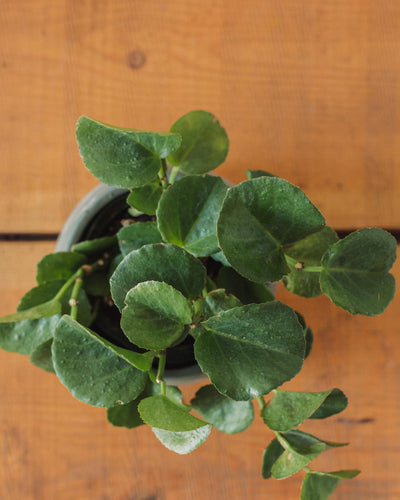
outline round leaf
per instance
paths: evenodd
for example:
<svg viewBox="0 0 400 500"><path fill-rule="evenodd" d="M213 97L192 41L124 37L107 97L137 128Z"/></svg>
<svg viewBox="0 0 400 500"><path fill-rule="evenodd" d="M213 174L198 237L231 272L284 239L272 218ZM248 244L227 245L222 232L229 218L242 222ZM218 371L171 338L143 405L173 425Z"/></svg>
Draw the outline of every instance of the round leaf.
<svg viewBox="0 0 400 500"><path fill-rule="evenodd" d="M211 385L207 385L197 391L195 397L191 402L194 409L206 420L219 430L226 433L236 433L241 432L251 425L254 417L254 411L251 401L235 401L222 395Z"/></svg>
<svg viewBox="0 0 400 500"><path fill-rule="evenodd" d="M107 419L112 425L120 427L125 427L129 429L137 427L144 424L143 420L140 417L138 410L138 405L143 398L141 394L137 399L125 404L118 404L114 406L107 409Z"/></svg>
<svg viewBox="0 0 400 500"><path fill-rule="evenodd" d="M218 221L217 230L220 247L228 261L240 274L253 281L260 283L280 280L289 270L280 246L293 243L322 228L324 224L324 218L318 210L308 199L302 191L285 180L274 177L260 177L243 182L239 185L229 189L223 204Z"/></svg>
<svg viewBox="0 0 400 500"><path fill-rule="evenodd" d="M327 500L336 488L341 479L351 479L357 476L360 471L356 470L345 470L343 471L339 471L327 473L312 471L308 472L303 481L301 492L301 500Z"/></svg>
<svg viewBox="0 0 400 500"><path fill-rule="evenodd" d="M200 296L206 280L206 271L201 262L184 250L176 246L168 244L155 244L145 246L128 254L119 265L112 276L110 282L112 295L115 303L120 310L124 307L124 300L129 290L141 282L150 281L158 281L167 283L182 293L186 298L193 299Z"/></svg>
<svg viewBox="0 0 400 500"><path fill-rule="evenodd" d="M158 205L157 216L158 227L165 240L169 242L183 247L188 251L196 256L208 256L218 251L218 245L216 233L216 225L219 211L228 188L219 177L211 176L186 176L178 180L165 191Z"/></svg>
<svg viewBox="0 0 400 500"><path fill-rule="evenodd" d="M322 259L322 269L320 277L322 291L338 306L354 314L361 314L370 316L382 313L394 297L395 281L393 276L387 272L391 269L396 256L396 239L387 232L376 228L366 228L352 233L332 246L324 255Z"/></svg>
<svg viewBox="0 0 400 500"><path fill-rule="evenodd" d="M37 273L36 280L39 285L49 281L60 280L66 280L72 276L74 272L78 270L86 261L86 257L81 254L73 252L57 252L55 253L49 254L43 257L37 266Z"/></svg>
<svg viewBox="0 0 400 500"><path fill-rule="evenodd" d="M193 451L201 445L208 437L211 431L211 425L207 425L191 431L181 432L173 432L161 429L154 428L152 429L155 435L166 448L179 454L187 454Z"/></svg>
<svg viewBox="0 0 400 500"><path fill-rule="evenodd" d="M59 322L56 329L52 348L54 368L59 379L76 398L84 402L95 406L104 407L116 406L117 402L127 403L135 399L143 391L147 378L147 373L139 370L133 366L89 330L85 328L68 316L63 316Z"/></svg>
<svg viewBox="0 0 400 500"><path fill-rule="evenodd" d="M262 417L269 428L275 431L288 431L299 425L312 415L322 404L331 393L333 391L318 392L314 393L308 392L301 392L281 391L277 390L272 401L262 411Z"/></svg>
<svg viewBox="0 0 400 500"><path fill-rule="evenodd" d="M132 251L140 248L145 245L150 244L160 243L163 241L160 233L157 227L157 223L153 221L149 221L147 222L138 222L122 228L117 232L118 242L122 255L125 256Z"/></svg>
<svg viewBox="0 0 400 500"><path fill-rule="evenodd" d="M131 129L127 129L110 126L83 116L78 120L76 132L80 153L85 164L89 171L102 182L109 185L124 188L133 188L145 185L154 179L161 167L160 159L165 158L174 151L181 144L181 137L177 134L149 132Z"/></svg>
<svg viewBox="0 0 400 500"><path fill-rule="evenodd" d="M227 155L229 147L229 140L225 130L213 115L205 111L198 110L190 112L182 117L174 123L170 130L171 133L178 133L182 138L181 146L168 157L168 162L174 166L179 166L180 170L188 174L202 174L211 171L223 163Z"/></svg>
<svg viewBox="0 0 400 500"><path fill-rule="evenodd" d="M252 304L222 312L201 324L205 327L195 341L195 356L203 372L207 374L212 382L220 392L235 400L248 400L267 393L289 380L300 371L303 362L305 343L303 331L294 311L289 307L279 302L272 302L258 305Z"/></svg>
<svg viewBox="0 0 400 500"><path fill-rule="evenodd" d="M151 215L155 215L162 192L163 192L158 177L157 178L141 187L132 189L132 190L127 199L127 203L134 208L139 211L146 214Z"/></svg>
<svg viewBox="0 0 400 500"><path fill-rule="evenodd" d="M155 351L165 349L179 339L184 330L184 326L192 322L192 309L187 299L178 291L166 283L153 281L147 281L139 284L128 292L125 301L126 305L122 312L121 327L128 339L139 347Z"/></svg>
<svg viewBox="0 0 400 500"><path fill-rule="evenodd" d="M183 432L193 430L207 425L207 423L190 414L184 406L173 401L166 396L162 395L147 397L141 401L138 407L140 415L144 422L153 427L174 432Z"/></svg>

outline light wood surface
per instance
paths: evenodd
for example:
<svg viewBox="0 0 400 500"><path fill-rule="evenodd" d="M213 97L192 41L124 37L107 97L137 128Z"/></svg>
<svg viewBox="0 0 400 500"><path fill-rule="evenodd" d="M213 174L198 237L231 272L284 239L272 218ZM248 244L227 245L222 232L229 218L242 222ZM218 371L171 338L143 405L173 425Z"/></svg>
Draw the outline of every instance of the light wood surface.
<svg viewBox="0 0 400 500"><path fill-rule="evenodd" d="M2 179L0 194L1 232L58 232L72 207L96 181L82 166L75 143L74 128L77 118L83 114L112 124L146 129L167 130L178 117L192 109L206 109L216 114L228 131L232 145L227 162L219 171L234 182L244 179L245 168L265 168L301 186L326 216L329 224L342 229L364 225L398 226L400 209L400 104L398 83L400 79L400 3L395 0L372 1L350 0L323 1L263 0L234 1L222 0L103 0L98 2L77 0L3 0L0 15L1 112L0 139Z"/></svg>
<svg viewBox="0 0 400 500"><path fill-rule="evenodd" d="M260 474L262 455L272 436L257 414L254 424L244 433L233 436L214 432L204 445L190 455L179 456L163 448L148 428L129 430L114 428L107 423L104 410L86 405L74 399L55 377L32 366L27 357L0 351L0 499L5 500L76 500L145 500L149 499L166 500L220 500L254 498L297 499L302 478L301 473L285 481L263 480ZM305 315L315 334L313 351L300 374L284 387L292 390L320 391L338 386L348 395L350 403L345 412L328 420L308 423L301 428L328 440L350 442L349 447L329 451L313 462L312 467L322 470L337 470L345 468L361 468L362 473L357 480L342 482L334 498L345 500L397 500L400 496L398 429L400 425L400 405L398 395L400 375L400 347L398 327L399 296L383 315L373 318L354 316L337 309L324 297L308 300L293 296L281 288L277 296ZM21 295L34 284L35 264L44 253L52 251L51 243L3 243L0 247L1 262L8 261L8 267L4 269L0 286L2 300L0 314L11 313L15 308ZM184 388L184 395L188 402L201 384ZM400 280L400 262L394 268L395 277ZM19 279L15 280L16 268Z"/></svg>
<svg viewBox="0 0 400 500"><path fill-rule="evenodd" d="M240 1L212 0L100 0L3 0L0 10L0 148L1 152L0 233L58 233L71 208L97 181L83 168L74 140L74 123L83 114L120 126L167 130L174 120L191 109L205 109L215 113L227 130L231 140L230 156L218 173L235 182L243 181L245 168L268 170L302 187L337 230L376 225L400 231L400 195L400 3L395 1L343 0L327 1L257 0ZM215 432L194 454L179 456L163 448L149 429L123 430L107 425L104 411L79 402L52 376L32 366L26 357L0 351L0 500L187 500L298 499L302 474L284 481L261 480L260 471L263 451L272 437L258 416L250 429L234 437ZM399 296L382 316L370 318L355 317L337 309L324 297L307 301L279 289L278 296L305 315L315 334L315 345L302 373L285 387L313 392L339 386L351 400L346 412L327 421L304 425L304 429L331 440L352 442L349 447L327 452L316 460L315 469L361 468L360 478L342 483L333 498L345 500L398 500L400 496L400 399L400 344L398 332ZM0 315L13 312L24 292L33 286L37 260L54 248L54 242L0 242ZM189 399L199 386L186 387L184 396ZM397 262L394 273L400 280L400 266Z"/></svg>

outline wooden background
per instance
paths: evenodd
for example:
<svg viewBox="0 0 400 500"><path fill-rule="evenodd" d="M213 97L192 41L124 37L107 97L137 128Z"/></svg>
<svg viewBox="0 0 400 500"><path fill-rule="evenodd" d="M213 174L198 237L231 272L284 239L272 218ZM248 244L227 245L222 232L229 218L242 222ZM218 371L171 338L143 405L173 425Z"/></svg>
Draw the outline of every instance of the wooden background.
<svg viewBox="0 0 400 500"><path fill-rule="evenodd" d="M0 211L0 314L12 313L23 293L33 286L36 261L54 248L54 239L72 207L97 182L81 165L74 138L74 124L81 114L120 126L165 130L180 116L193 108L215 112L231 138L230 156L218 172L235 183L244 179L244 169L266 169L302 187L323 212L329 224L340 231L375 225L400 233L400 2L393 0L248 0L244 1L212 0L1 0L0 5L0 147L1 154ZM288 500L298 498L301 474L283 482L260 479L261 456L271 437L258 416L253 427L237 437L214 433L205 444L189 456L179 456L165 450L148 429L122 430L107 425L104 411L77 402L55 378L30 365L25 357L0 352L0 500L218 500L271 498ZM327 439L351 441L350 447L328 452L316 461L315 469L362 468L362 476L339 486L334 499L400 499L400 397L399 297L380 318L354 317L333 307L325 297L307 301L290 295L280 288L278 296L305 314L315 333L315 347L302 372L288 387L312 392L338 386L349 396L350 405L344 414L303 427ZM184 392L188 398L197 387L187 387ZM400 279L400 264L396 264L394 274Z"/></svg>

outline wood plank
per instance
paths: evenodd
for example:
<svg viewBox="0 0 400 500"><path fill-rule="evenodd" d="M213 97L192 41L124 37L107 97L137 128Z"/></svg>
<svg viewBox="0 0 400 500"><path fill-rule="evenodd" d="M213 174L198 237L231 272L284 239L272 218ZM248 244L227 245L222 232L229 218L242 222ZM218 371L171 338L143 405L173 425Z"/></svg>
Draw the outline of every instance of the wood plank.
<svg viewBox="0 0 400 500"><path fill-rule="evenodd" d="M222 0L187 1L127 0L99 2L75 0L3 1L0 17L1 102L0 147L2 151L0 197L0 232L57 232L73 206L96 182L82 166L74 140L74 125L79 115L84 114L116 125L167 130L173 121L189 110L203 108L215 113L227 129L231 140L231 152L220 173L235 182L243 180L245 168L264 168L301 186L326 216L329 224L341 229L372 225L398 228L400 169L400 103L397 83L400 77L400 4L392 0L381 2L351 0L294 2L290 0L251 0L245 3Z"/></svg>
<svg viewBox="0 0 400 500"><path fill-rule="evenodd" d="M258 498L297 499L302 478L301 474L284 481L262 480L260 470L263 451L272 437L258 416L251 428L239 435L225 435L215 431L204 445L190 455L178 456L163 448L148 428L126 430L113 427L106 423L104 410L87 406L73 398L55 377L32 366L26 357L0 351L0 462L0 498L6 500L21 498L25 500L116 499L202 500ZM375 318L352 316L336 308L324 297L308 300L293 296L280 288L278 298L287 302L305 315L315 334L315 344L301 374L284 387L296 390L317 391L340 386L348 396L351 403L345 412L327 421L307 423L303 429L327 439L352 442L348 448L331 451L316 459L314 468L333 470L345 468L360 468L363 472L358 479L342 483L333 498L359 500L394 500L400 497L400 478L398 474L400 443L397 430L400 425L400 409L398 391L400 377L398 324L399 296L383 315ZM34 284L35 264L40 257L52 250L52 243L0 243L2 269L0 314L12 313L21 295ZM199 384L185 388L184 394L187 401L198 388ZM394 275L400 279L400 262L395 265Z"/></svg>

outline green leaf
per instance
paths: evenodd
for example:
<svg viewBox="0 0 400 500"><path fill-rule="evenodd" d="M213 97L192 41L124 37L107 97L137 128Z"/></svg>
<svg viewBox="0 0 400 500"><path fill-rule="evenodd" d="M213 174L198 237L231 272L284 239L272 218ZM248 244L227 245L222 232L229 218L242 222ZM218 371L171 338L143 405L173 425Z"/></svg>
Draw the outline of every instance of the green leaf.
<svg viewBox="0 0 400 500"><path fill-rule="evenodd" d="M0 318L0 347L6 351L29 355L35 348L53 337L55 328L60 318L60 314L54 314L47 317L40 316L35 319L30 319L7 322L2 322L4 318ZM30 309L16 314L30 313ZM36 309L41 308L39 305Z"/></svg>
<svg viewBox="0 0 400 500"><path fill-rule="evenodd" d="M190 112L179 119L174 123L170 130L171 133L178 133L182 138L182 142L179 148L168 157L168 162L173 166L179 166L180 170L188 174L203 174L214 169L224 162L228 152L229 146L229 140L225 130L213 115L205 111L198 110Z"/></svg>
<svg viewBox="0 0 400 500"><path fill-rule="evenodd" d="M55 281L50 281L37 286L28 291L22 298L17 308L17 311L24 311L40 305L46 302L54 305L59 303L52 300L66 282L65 280L57 280ZM91 319L91 306L85 291L81 289L78 296L78 304L79 302L77 321L85 326L89 326ZM54 309L63 314L70 314L71 308L69 304L69 301L72 289L72 284L71 289L60 299L61 309Z"/></svg>
<svg viewBox="0 0 400 500"><path fill-rule="evenodd" d="M51 338L45 342L40 344L32 350L30 356L30 360L32 364L50 373L55 373L55 372L52 360L52 354L51 350L53 339Z"/></svg>
<svg viewBox="0 0 400 500"><path fill-rule="evenodd" d="M117 239L115 235L113 236L107 236L99 238L83 241L76 244L72 247L72 251L75 252L81 253L89 257L98 255L108 251L117 245Z"/></svg>
<svg viewBox="0 0 400 500"><path fill-rule="evenodd" d="M219 287L226 289L227 293L230 293L236 296L244 304L269 302L274 300L275 298L274 294L268 286L260 283L255 283L245 278L238 273L231 267L222 267L218 274L216 282Z"/></svg>
<svg viewBox="0 0 400 500"><path fill-rule="evenodd" d="M163 193L157 209L157 220L159 229L165 240L184 248L195 256L208 256L218 251L218 245L216 233L216 225L219 212L228 187L219 177L208 175L204 177L196 176L186 176L178 180Z"/></svg>
<svg viewBox="0 0 400 500"><path fill-rule="evenodd" d="M243 431L251 425L254 417L254 411L251 401L235 401L222 395L210 384L199 389L196 393L195 397L191 402L193 407L206 421L210 423L216 428L222 432L229 433L238 433Z"/></svg>
<svg viewBox="0 0 400 500"><path fill-rule="evenodd" d="M275 175L266 171L262 170L245 170L245 173L248 180L249 180L261 177L276 177Z"/></svg>
<svg viewBox="0 0 400 500"><path fill-rule="evenodd" d="M241 306L242 304L235 296L231 295L227 295L224 290L218 289L212 291L208 293L204 299L204 314L207 319L213 316L217 315L222 312Z"/></svg>
<svg viewBox="0 0 400 500"><path fill-rule="evenodd" d="M147 281L139 284L129 291L125 299L126 307L122 310L121 325L122 329L131 342L142 348L149 349L155 351L165 349L170 346L181 337L185 325L191 323L193 311L189 301L178 291L166 283L153 281Z"/></svg>
<svg viewBox="0 0 400 500"><path fill-rule="evenodd" d="M181 142L181 138L178 134L168 133L149 132L132 129L127 129L110 126L83 116L77 122L76 134L81 156L89 171L102 182L109 185L128 189L143 186L154 179L161 167L160 159L165 158L178 148Z"/></svg>
<svg viewBox="0 0 400 500"><path fill-rule="evenodd" d="M289 307L277 301L258 305L254 304L234 308L209 319L201 324L205 329L197 338L194 346L195 356L203 372L207 374L212 382L220 392L235 400L248 400L267 393L289 380L300 371L303 361L305 346L304 334L294 311Z"/></svg>
<svg viewBox="0 0 400 500"><path fill-rule="evenodd" d="M193 451L201 445L206 440L210 433L212 426L210 425L206 425L194 430L183 432L173 432L161 429L154 428L152 429L155 435L166 448L179 454L187 454Z"/></svg>
<svg viewBox="0 0 400 500"><path fill-rule="evenodd" d="M340 389L334 388L322 404L309 418L314 419L322 419L327 418L335 414L342 412L347 406L348 402L347 398L343 392Z"/></svg>
<svg viewBox="0 0 400 500"><path fill-rule="evenodd" d="M159 181L158 177L152 181L140 187L132 189L132 190L127 199L127 203L134 208L139 211L146 214L151 215L155 215L158 205L160 199L163 191Z"/></svg>
<svg viewBox="0 0 400 500"><path fill-rule="evenodd" d="M150 281L158 281L167 283L182 293L186 298L193 299L200 296L206 280L206 271L202 263L183 249L170 244L155 244L145 246L138 250L133 251L124 258L113 274L110 281L112 295L115 303L120 310L124 307L124 300L129 290L141 282Z"/></svg>
<svg viewBox="0 0 400 500"><path fill-rule="evenodd" d="M274 177L262 177L247 181L229 189L223 204L218 221L217 230L219 245L228 261L237 271L248 279L260 283L271 282L279 280L289 271L281 246L293 243L321 229L324 225L324 218L318 210L308 199L302 191L285 180Z"/></svg>
<svg viewBox="0 0 400 500"><path fill-rule="evenodd" d="M84 402L95 406L104 407L116 406L117 402L127 403L135 399L143 391L147 378L147 373L132 366L121 353L116 354L118 348L112 348L111 344L84 327L68 316L63 316L56 327L52 349L54 368L59 379L76 398Z"/></svg>
<svg viewBox="0 0 400 500"><path fill-rule="evenodd" d="M305 340L306 346L305 355L305 359L308 357L311 352L311 351L313 344L313 335L312 331L310 327L306 327L304 330Z"/></svg>
<svg viewBox="0 0 400 500"><path fill-rule="evenodd" d="M307 272L307 266L320 266L322 256L330 246L338 240L336 233L330 227L326 226L319 232L312 234L297 242L292 246L284 251L286 255L297 261L304 264L305 269L297 269L288 261L290 272L283 280L286 287L289 291L295 294L306 297L314 297L321 294L319 279L319 273L313 272Z"/></svg>
<svg viewBox="0 0 400 500"><path fill-rule="evenodd" d="M371 316L382 313L386 308L393 298L395 290L395 281L393 276L387 272L391 269L396 256L396 250L397 244L395 238L386 231L375 228L366 228L352 233L332 246L324 255L322 259L322 270L320 275L321 289L336 305L354 314L360 314Z"/></svg>
<svg viewBox="0 0 400 500"><path fill-rule="evenodd" d="M138 408L143 421L149 425L158 429L162 429L174 432L183 432L193 430L207 425L207 423L188 413L186 408L163 395L158 395L146 398L141 401Z"/></svg>
<svg viewBox="0 0 400 500"><path fill-rule="evenodd" d="M303 481L301 492L301 500L327 500L332 493L333 493L341 479L351 479L357 476L360 471L356 470L348 470L344 471L340 471L328 473L313 471L308 472Z"/></svg>
<svg viewBox="0 0 400 500"><path fill-rule="evenodd" d="M107 409L107 419L112 425L130 428L138 427L144 423L140 416L138 408L139 403L146 397L160 394L160 385L148 381L146 388L139 396L139 397L127 404L118 404L113 407ZM166 396L178 404L182 402L182 394L178 387L172 386L166 386Z"/></svg>
<svg viewBox="0 0 400 500"><path fill-rule="evenodd" d="M118 404L114 406L107 409L107 419L112 425L121 427L125 427L129 429L137 427L144 424L143 420L140 417L138 410L138 405L144 396L140 395L137 399L125 404Z"/></svg>
<svg viewBox="0 0 400 500"><path fill-rule="evenodd" d="M0 318L0 323L20 322L21 321L38 319L45 318L61 313L61 303L57 300L53 299L48 301L23 310L18 310L17 312Z"/></svg>
<svg viewBox="0 0 400 500"><path fill-rule="evenodd" d="M157 223L152 221L146 222L138 222L122 228L117 234L119 246L123 256L125 256L132 251L139 249L143 246L149 244L162 243L162 237L157 227Z"/></svg>
<svg viewBox="0 0 400 500"><path fill-rule="evenodd" d="M262 478L266 479L270 478L272 474L272 467L279 457L283 454L285 450L276 438L271 441L271 442L265 450L263 457L262 472Z"/></svg>
<svg viewBox="0 0 400 500"><path fill-rule="evenodd" d="M297 473L311 461L324 451L330 448L344 446L348 443L336 443L322 440L304 432L297 430L293 430L288 432L280 434L278 438L281 444L285 449L284 453L277 459L271 469L272 475L275 479L283 479Z"/></svg>
<svg viewBox="0 0 400 500"><path fill-rule="evenodd" d="M277 390L271 402L262 410L261 414L264 421L269 428L275 431L288 431L299 425L312 415L323 403L332 392L332 390L323 392L301 392L283 391Z"/></svg>
<svg viewBox="0 0 400 500"><path fill-rule="evenodd" d="M74 252L58 252L49 254L43 257L37 266L37 273L36 280L39 285L49 281L60 280L66 280L72 276L82 265L86 263L86 258L84 255Z"/></svg>

